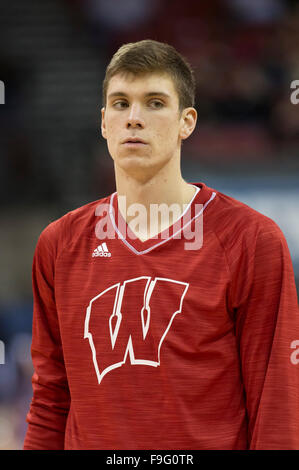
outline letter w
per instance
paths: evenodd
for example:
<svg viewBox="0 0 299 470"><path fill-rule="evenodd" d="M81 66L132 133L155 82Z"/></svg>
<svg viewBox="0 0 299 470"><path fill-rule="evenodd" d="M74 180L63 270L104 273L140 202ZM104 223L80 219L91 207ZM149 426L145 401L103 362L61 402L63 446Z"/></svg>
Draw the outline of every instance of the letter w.
<svg viewBox="0 0 299 470"><path fill-rule="evenodd" d="M129 357L131 365L144 365L156 367L160 365L160 349L176 315L182 311L182 306L189 284L165 278L158 278L152 279L146 276L125 280L122 284L118 283L106 289L91 300L87 309L85 321L84 338L88 338L92 354L92 358L97 377L99 383L108 372L122 366Z"/></svg>

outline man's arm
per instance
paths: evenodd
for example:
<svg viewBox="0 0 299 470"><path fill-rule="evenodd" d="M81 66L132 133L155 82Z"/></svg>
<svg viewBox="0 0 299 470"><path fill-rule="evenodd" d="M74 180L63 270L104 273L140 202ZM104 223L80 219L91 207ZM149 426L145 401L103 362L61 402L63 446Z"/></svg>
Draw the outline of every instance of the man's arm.
<svg viewBox="0 0 299 470"><path fill-rule="evenodd" d="M242 256L234 259L235 279L232 285L233 298L238 302L236 309L236 336L239 349L243 381L245 389L248 420L248 449L299 449L299 366L291 362L291 355L294 351L291 347L292 342L299 339L299 318L298 303L293 269L289 251L285 238L277 225L268 218L264 225L250 241L255 246L251 253L244 243L242 247Z"/></svg>
<svg viewBox="0 0 299 470"><path fill-rule="evenodd" d="M34 303L32 341L31 351L34 370L32 379L33 397L27 417L28 427L24 444L24 450L64 449L65 426L70 404L70 398L65 368L55 301L54 286L55 260L56 248L53 242L55 221L43 231L38 241L33 259L32 274L32 282Z"/></svg>

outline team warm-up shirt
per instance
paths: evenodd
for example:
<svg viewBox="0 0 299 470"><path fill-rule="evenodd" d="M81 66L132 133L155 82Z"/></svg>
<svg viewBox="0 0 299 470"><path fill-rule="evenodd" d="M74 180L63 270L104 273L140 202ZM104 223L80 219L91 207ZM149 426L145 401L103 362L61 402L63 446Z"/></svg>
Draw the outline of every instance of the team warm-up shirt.
<svg viewBox="0 0 299 470"><path fill-rule="evenodd" d="M27 417L28 427L23 449L299 449L299 314L293 267L285 237L275 222L239 201L201 183L195 183L197 191L180 218L166 231L143 242L133 234L119 212L117 192L83 206L50 223L42 232L38 240L33 261L33 293L34 297L32 355L34 374L32 378L33 396Z"/></svg>

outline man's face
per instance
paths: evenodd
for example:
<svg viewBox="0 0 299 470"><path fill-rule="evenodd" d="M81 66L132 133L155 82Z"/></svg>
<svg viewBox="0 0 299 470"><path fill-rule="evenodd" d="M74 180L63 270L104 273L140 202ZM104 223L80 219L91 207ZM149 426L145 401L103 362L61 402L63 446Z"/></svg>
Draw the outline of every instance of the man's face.
<svg viewBox="0 0 299 470"><path fill-rule="evenodd" d="M148 179L156 173L173 157L179 156L181 140L189 136L184 117L189 108L184 109L182 115L179 111L179 99L172 80L168 75L155 73L138 76L118 74L110 79L107 91L106 108L102 108L102 136L107 139L108 150L116 165L132 176L141 179Z"/></svg>

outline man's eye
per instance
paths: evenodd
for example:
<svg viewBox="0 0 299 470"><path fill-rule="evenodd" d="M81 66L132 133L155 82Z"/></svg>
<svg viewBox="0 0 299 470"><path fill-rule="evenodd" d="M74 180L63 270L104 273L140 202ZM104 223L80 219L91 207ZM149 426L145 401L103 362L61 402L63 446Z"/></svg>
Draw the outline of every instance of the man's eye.
<svg viewBox="0 0 299 470"><path fill-rule="evenodd" d="M126 108L128 105L128 103L124 101L118 101L114 103L113 106L114 107L120 109Z"/></svg>
<svg viewBox="0 0 299 470"><path fill-rule="evenodd" d="M161 108L165 105L160 101L156 100L154 100L150 102L150 106L154 107L155 108Z"/></svg>

